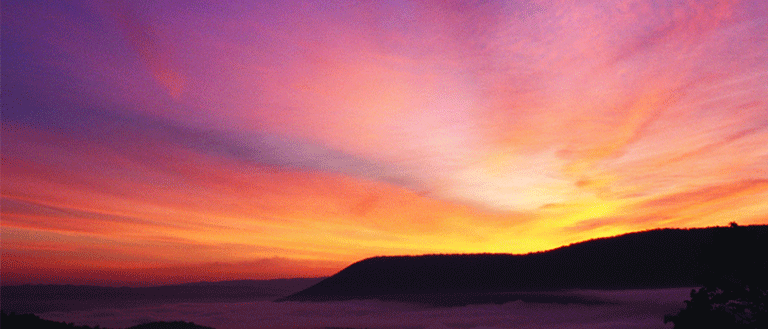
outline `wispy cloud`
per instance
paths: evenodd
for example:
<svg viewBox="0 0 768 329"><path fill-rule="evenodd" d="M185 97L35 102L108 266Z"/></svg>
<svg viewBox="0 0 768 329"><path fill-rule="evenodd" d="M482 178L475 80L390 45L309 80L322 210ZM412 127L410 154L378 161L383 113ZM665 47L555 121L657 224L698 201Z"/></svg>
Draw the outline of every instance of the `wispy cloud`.
<svg viewBox="0 0 768 329"><path fill-rule="evenodd" d="M69 249L84 245L76 240L36 244L36 235L56 234L118 240L121 234L147 242L168 238L158 253L136 254L136 263L167 262L178 246L229 245L234 255L204 246L206 257L227 262L274 257L347 261L378 254L442 252L523 252L551 248L578 240L664 226L701 226L738 223L766 223L765 182L768 177L768 111L766 6L762 0L685 2L618 1L609 4L585 1L453 3L387 1L380 3L133 3L3 3L2 138L3 241L7 226L30 234L3 245L20 261L25 250ZM127 258L124 252L107 248L69 255Z"/></svg>

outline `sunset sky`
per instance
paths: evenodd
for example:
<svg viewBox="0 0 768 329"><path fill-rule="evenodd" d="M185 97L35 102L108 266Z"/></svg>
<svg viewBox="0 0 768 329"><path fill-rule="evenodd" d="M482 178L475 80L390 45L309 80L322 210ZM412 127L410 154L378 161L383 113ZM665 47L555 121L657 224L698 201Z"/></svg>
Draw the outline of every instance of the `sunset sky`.
<svg viewBox="0 0 768 329"><path fill-rule="evenodd" d="M248 1L2 1L2 283L155 284L174 282L326 276L362 258L379 255L540 251L587 239L663 227L768 224L768 1L549 1L406 1L292 2Z"/></svg>

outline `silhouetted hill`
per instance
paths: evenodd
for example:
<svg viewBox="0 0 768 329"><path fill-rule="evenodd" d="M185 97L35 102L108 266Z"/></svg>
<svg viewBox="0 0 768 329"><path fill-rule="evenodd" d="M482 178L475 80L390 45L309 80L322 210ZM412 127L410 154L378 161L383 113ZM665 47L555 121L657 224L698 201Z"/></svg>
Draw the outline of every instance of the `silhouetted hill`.
<svg viewBox="0 0 768 329"><path fill-rule="evenodd" d="M99 325L95 327L85 326L78 326L71 323L59 322L42 319L34 314L19 314L2 312L0 323L4 329L96 329L100 329ZM125 329L215 329L211 327L197 325L192 322L174 321L170 322L158 321L133 326Z"/></svg>
<svg viewBox="0 0 768 329"><path fill-rule="evenodd" d="M427 294L467 294L511 292L549 291L567 289L631 289L699 286L706 275L717 266L712 260L724 253L743 258L745 262L757 262L764 270L768 262L764 250L768 250L768 226L746 226L737 229L721 227L697 229L660 229L586 241L543 252L522 255L502 254L477 254L374 257L353 264L334 275L309 288L277 301L315 301L363 298L376 298L419 301L412 295ZM526 294L516 294L506 297L506 301L518 299ZM759 246L750 250L741 250L744 245ZM492 297L488 296L477 299L491 301ZM453 304L467 304L460 300Z"/></svg>
<svg viewBox="0 0 768 329"><path fill-rule="evenodd" d="M198 325L192 322L175 321L169 322L161 321L157 321L159 322L154 322L133 326L125 329L213 329L215 328L204 326Z"/></svg>
<svg viewBox="0 0 768 329"><path fill-rule="evenodd" d="M1 287L2 304L0 306L5 312L30 313L39 313L53 311L68 311L90 309L97 307L110 307L117 308L153 304L177 302L234 302L270 300L297 292L321 281L324 278L298 278L294 279L259 280L245 280L214 282L201 282L151 287L112 287L65 285L25 285Z"/></svg>
<svg viewBox="0 0 768 329"><path fill-rule="evenodd" d="M26 329L30 328L41 329L93 329L92 327L86 326L77 326L71 323L57 322L56 321L44 320L33 314L17 314L13 313L7 314L3 311L0 319L0 323L4 329Z"/></svg>

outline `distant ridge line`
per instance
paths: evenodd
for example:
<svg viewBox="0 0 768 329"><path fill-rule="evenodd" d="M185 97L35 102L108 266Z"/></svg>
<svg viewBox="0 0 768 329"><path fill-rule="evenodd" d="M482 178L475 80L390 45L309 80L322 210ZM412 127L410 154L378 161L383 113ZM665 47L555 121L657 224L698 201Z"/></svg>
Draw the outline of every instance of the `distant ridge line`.
<svg viewBox="0 0 768 329"><path fill-rule="evenodd" d="M324 278L297 278L291 279L256 280L239 280L208 282L197 282L158 286L136 287L110 287L87 285L55 285L49 284L1 286L2 302L1 307L3 311L23 313L27 312L36 313L55 311L70 311L91 309L101 307L122 307L155 304L187 302L232 302L265 301L288 295L306 288L322 280Z"/></svg>
<svg viewBox="0 0 768 329"><path fill-rule="evenodd" d="M704 276L711 269L713 259L729 253L737 257L749 257L749 261L755 261L768 264L765 253L757 250L768 250L768 225L763 225L680 229L658 229L624 234L618 236L592 239L548 250L523 254L433 254L414 256L376 256L356 262L334 275L306 289L276 301L322 301L370 298L374 296L415 295L455 293L476 294L510 292L553 291L573 289L643 289L689 287L700 286ZM760 246L752 250L739 250L744 245Z"/></svg>

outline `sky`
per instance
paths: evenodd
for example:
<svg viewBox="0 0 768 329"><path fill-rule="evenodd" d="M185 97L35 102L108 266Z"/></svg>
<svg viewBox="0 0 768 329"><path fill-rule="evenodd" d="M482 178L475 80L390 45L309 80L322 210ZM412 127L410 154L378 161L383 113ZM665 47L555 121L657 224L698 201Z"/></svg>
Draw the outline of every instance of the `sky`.
<svg viewBox="0 0 768 329"><path fill-rule="evenodd" d="M583 240L657 228L768 224L768 3L764 1L449 1L111 1L7 1L2 2L1 270L3 284L42 283L137 285L179 282L327 276L362 258L380 255L452 253L524 253L546 250Z"/></svg>

